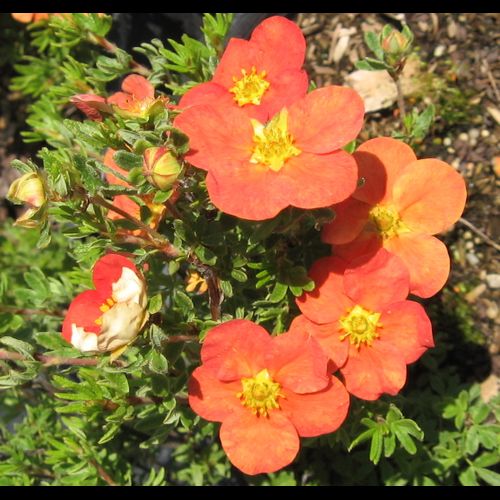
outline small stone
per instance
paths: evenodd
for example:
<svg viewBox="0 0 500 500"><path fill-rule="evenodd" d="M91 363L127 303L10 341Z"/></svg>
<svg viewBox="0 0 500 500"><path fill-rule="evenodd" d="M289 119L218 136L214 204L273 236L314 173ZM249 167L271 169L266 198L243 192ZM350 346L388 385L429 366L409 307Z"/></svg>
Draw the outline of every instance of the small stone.
<svg viewBox="0 0 500 500"><path fill-rule="evenodd" d="M500 274L490 274L486 275L486 281L489 287L493 289L497 289L500 288Z"/></svg>
<svg viewBox="0 0 500 500"><path fill-rule="evenodd" d="M457 157L456 159L452 161L451 165L456 169L458 169L460 165L460 161ZM451 151L451 152L455 152L453 151L455 150ZM453 148L448 148L451 149Z"/></svg>
<svg viewBox="0 0 500 500"><path fill-rule="evenodd" d="M480 262L480 261L476 255L474 253L470 252L466 254L466 259L470 265L475 266L477 266ZM467 245L466 243L466 247L467 249Z"/></svg>
<svg viewBox="0 0 500 500"><path fill-rule="evenodd" d="M475 139L479 138L480 134L480 131L478 129L474 128L470 130L469 131L469 137L473 139Z"/></svg>
<svg viewBox="0 0 500 500"><path fill-rule="evenodd" d="M473 138L471 138L469 142L470 145L474 147L475 146L477 145L477 139Z"/></svg>
<svg viewBox="0 0 500 500"><path fill-rule="evenodd" d="M447 152L451 154L454 153L455 153L455 149L451 147L448 147L447 150Z"/></svg>
<svg viewBox="0 0 500 500"><path fill-rule="evenodd" d="M464 297L467 302L470 303L474 303L481 294L485 292L487 288L485 284L481 282L481 284L477 286L466 294Z"/></svg>
<svg viewBox="0 0 500 500"><path fill-rule="evenodd" d="M498 395L500 386L500 382L498 378L495 374L491 374L485 381L481 383L481 397L483 401L487 403L494 397Z"/></svg>
<svg viewBox="0 0 500 500"><path fill-rule="evenodd" d="M498 314L498 305L494 302L489 302L488 309L487 307L486 314L488 318L493 320L497 318Z"/></svg>
<svg viewBox="0 0 500 500"><path fill-rule="evenodd" d="M481 132L481 136L485 138L489 137L490 135L490 134L489 130L485 129L484 128Z"/></svg>
<svg viewBox="0 0 500 500"><path fill-rule="evenodd" d="M444 53L446 49L447 48L443 45L438 45L434 51L434 56L437 57L441 57Z"/></svg>
<svg viewBox="0 0 500 500"><path fill-rule="evenodd" d="M472 233L468 230L463 233L463 238L466 239L471 239L472 237Z"/></svg>
<svg viewBox="0 0 500 500"><path fill-rule="evenodd" d="M465 247L468 251L469 250L473 248L474 248L474 244L473 241L468 241L465 243Z"/></svg>
<svg viewBox="0 0 500 500"><path fill-rule="evenodd" d="M450 138L448 137L443 140L443 145L447 147L451 145L452 142Z"/></svg>
<svg viewBox="0 0 500 500"><path fill-rule="evenodd" d="M458 139L464 142L467 142L469 138L468 134L464 132L463 132L459 134Z"/></svg>
<svg viewBox="0 0 500 500"><path fill-rule="evenodd" d="M386 70L376 71L358 70L351 73L345 78L346 84L358 92L364 101L365 111L367 113L390 107L396 102L397 96L397 90L396 85Z"/></svg>

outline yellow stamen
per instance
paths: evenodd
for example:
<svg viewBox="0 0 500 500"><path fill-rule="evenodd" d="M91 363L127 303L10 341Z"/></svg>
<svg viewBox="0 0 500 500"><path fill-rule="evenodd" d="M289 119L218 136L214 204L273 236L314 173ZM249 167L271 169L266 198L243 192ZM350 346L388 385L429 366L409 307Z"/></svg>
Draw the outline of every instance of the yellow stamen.
<svg viewBox="0 0 500 500"><path fill-rule="evenodd" d="M240 107L249 104L260 105L262 97L271 84L265 79L266 75L266 71L264 71L257 73L255 67L252 67L249 75L245 69L240 70L243 76L241 78L233 77L235 84L229 91L234 94L234 99Z"/></svg>
<svg viewBox="0 0 500 500"><path fill-rule="evenodd" d="M112 298L107 298L105 302L99 307L99 310L103 313L105 313L111 309L116 303L116 301ZM96 325L102 325L102 316L95 320Z"/></svg>
<svg viewBox="0 0 500 500"><path fill-rule="evenodd" d="M349 337L349 341L359 350L362 343L367 346L371 346L374 340L379 337L378 329L383 327L379 321L381 314L376 312L372 312L363 308L359 305L355 305L351 310L348 310L348 314L344 316L339 320L340 324L340 330L345 332L338 337L343 340Z"/></svg>
<svg viewBox="0 0 500 500"><path fill-rule="evenodd" d="M385 239L391 238L405 232L409 232L408 228L401 219L399 214L393 207L377 205L370 211L369 215L370 219L375 227L376 231Z"/></svg>
<svg viewBox="0 0 500 500"><path fill-rule="evenodd" d="M253 153L250 159L251 163L267 165L272 171L279 171L288 159L301 153L301 150L293 145L294 139L288 132L287 122L288 116L287 108L283 108L272 120L265 125L254 119L250 119L254 130L253 140L255 145L253 149Z"/></svg>
<svg viewBox="0 0 500 500"><path fill-rule="evenodd" d="M250 408L253 414L259 416L268 416L270 409L279 409L278 398L284 396L280 392L281 388L280 384L272 380L267 369L263 369L254 377L241 379L242 386L243 390L236 396L241 399L242 405Z"/></svg>

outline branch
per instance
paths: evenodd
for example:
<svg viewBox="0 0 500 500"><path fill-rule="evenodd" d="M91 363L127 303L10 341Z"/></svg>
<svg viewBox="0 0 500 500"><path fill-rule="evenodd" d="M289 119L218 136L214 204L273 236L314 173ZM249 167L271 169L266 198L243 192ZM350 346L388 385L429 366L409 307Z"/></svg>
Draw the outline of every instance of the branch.
<svg viewBox="0 0 500 500"><path fill-rule="evenodd" d="M48 310L40 309L19 308L14 306L0 305L0 313L5 312L14 314L25 315L39 315L59 317L64 317L66 312L67 311L52 311Z"/></svg>
<svg viewBox="0 0 500 500"><path fill-rule="evenodd" d="M88 460L91 464L97 471L99 475L108 485L113 486L119 486L109 475L106 471L96 460L92 459Z"/></svg>
<svg viewBox="0 0 500 500"><path fill-rule="evenodd" d="M116 54L119 48L113 43L101 36L93 34L90 34L89 37L91 41L99 45L112 54ZM147 77L151 72L150 70L133 59L131 60L130 66L134 71L142 75Z"/></svg>
<svg viewBox="0 0 500 500"><path fill-rule="evenodd" d="M500 251L500 245L498 244L482 231L466 219L462 217L458 221L470 229L479 236L488 244L490 245L498 251Z"/></svg>
<svg viewBox="0 0 500 500"><path fill-rule="evenodd" d="M97 195L89 197L90 202L104 207L117 213L137 226L146 232L153 242L155 247L170 258L176 258L182 255L179 249L178 249L167 239L162 235L138 219L129 214L125 211L115 206L100 196Z"/></svg>

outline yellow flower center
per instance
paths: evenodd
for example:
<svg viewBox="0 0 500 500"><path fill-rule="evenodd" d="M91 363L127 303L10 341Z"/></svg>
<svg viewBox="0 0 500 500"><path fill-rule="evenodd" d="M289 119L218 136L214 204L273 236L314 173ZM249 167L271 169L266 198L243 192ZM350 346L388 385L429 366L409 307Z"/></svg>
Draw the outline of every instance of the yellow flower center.
<svg viewBox="0 0 500 500"><path fill-rule="evenodd" d="M293 145L294 139L288 132L287 124L288 112L285 107L265 125L254 119L250 119L254 130L253 142L254 140L254 145L250 162L257 164L259 163L269 167L272 171L279 171L290 157L299 155L302 151Z"/></svg>
<svg viewBox="0 0 500 500"><path fill-rule="evenodd" d="M241 401L242 405L250 408L253 414L259 416L268 416L269 410L279 408L278 397L284 397L280 392L281 387L279 383L273 381L267 369L263 369L254 377L241 379L242 387L242 391L236 395Z"/></svg>
<svg viewBox="0 0 500 500"><path fill-rule="evenodd" d="M370 211L369 216L377 231L381 235L383 239L391 238L401 233L410 231L401 219L399 213L393 208L386 206L377 205Z"/></svg>
<svg viewBox="0 0 500 500"><path fill-rule="evenodd" d="M110 310L117 302L112 298L110 296L99 308L100 310L103 314ZM95 320L96 325L102 325L102 316Z"/></svg>
<svg viewBox="0 0 500 500"><path fill-rule="evenodd" d="M339 320L341 329L344 333L340 335L340 340L344 340L348 337L351 344L355 345L358 350L362 343L371 347L373 340L379 337L378 329L382 327L382 325L379 321L381 314L376 312L372 312L363 308L359 305L355 305L348 313Z"/></svg>
<svg viewBox="0 0 500 500"><path fill-rule="evenodd" d="M264 71L257 73L256 68L252 67L250 72L248 75L246 70L242 68L241 72L243 76L241 78L233 77L233 80L235 84L229 91L234 94L234 99L240 107L249 104L260 105L262 97L271 84L265 79L266 75L266 71Z"/></svg>

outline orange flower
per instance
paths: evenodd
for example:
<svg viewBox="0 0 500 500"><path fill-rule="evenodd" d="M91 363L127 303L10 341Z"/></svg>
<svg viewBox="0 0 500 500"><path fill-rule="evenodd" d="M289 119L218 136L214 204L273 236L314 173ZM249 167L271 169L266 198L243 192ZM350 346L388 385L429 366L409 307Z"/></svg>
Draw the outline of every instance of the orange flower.
<svg viewBox="0 0 500 500"><path fill-rule="evenodd" d="M299 450L299 436L310 437L335 431L343 422L347 414L349 403L349 396L340 381L327 374L327 359L315 341L306 335L286 333L277 337L272 337L261 327L247 320L233 320L213 328L208 332L201 351L202 366L195 369L189 383L189 402L192 409L200 416L210 421L221 422L220 435L222 445L232 463L246 474L269 473L284 467L293 461Z"/></svg>
<svg viewBox="0 0 500 500"><path fill-rule="evenodd" d="M353 157L340 148L356 137L362 125L364 110L362 101L356 92L346 87L329 86L311 92L278 113L266 124L250 118L243 110L231 107L219 109L206 105L193 106L182 112L173 124L189 136L191 149L186 158L194 166L208 171L207 187L212 203L223 212L245 219L260 220L274 217L278 212L290 205L307 209L323 207L345 200L355 190L357 181L357 168Z"/></svg>
<svg viewBox="0 0 500 500"><path fill-rule="evenodd" d="M180 101L179 106L183 108L198 104L240 108L253 118L265 122L283 107L288 105L307 93L308 81L306 72L301 69L304 61L306 44L303 34L298 26L284 17L274 16L265 20L256 27L249 41L236 38L230 40L211 81L197 85L186 93Z"/></svg>
<svg viewBox="0 0 500 500"><path fill-rule="evenodd" d="M45 19L48 19L50 14L48 13L11 13L12 17L17 21L24 23L28 23L35 22Z"/></svg>
<svg viewBox="0 0 500 500"><path fill-rule="evenodd" d="M449 275L450 261L446 246L432 235L444 231L458 220L463 211L466 199L466 189L464 179L451 166L437 159L417 159L411 148L402 142L391 138L382 137L370 140L361 145L354 154L359 170L359 177L364 179L364 184L354 192L351 198L333 207L337 217L323 228L322 240L334 245L334 254L347 259L354 258L362 254L373 255L380 246L399 256L405 263L410 274L410 292L421 297L431 297L443 287Z"/></svg>
<svg viewBox="0 0 500 500"><path fill-rule="evenodd" d="M338 257L324 257L314 263L309 273L316 285L314 291L305 293L296 300L302 314L293 321L289 333L308 334L314 337L342 374L348 391L361 399L374 400L384 393L395 395L404 386L406 379L406 365L415 362L429 347L433 347L432 329L430 321L421 305L413 301L406 300L409 288L409 274L401 259L381 248L370 260L359 259L347 267L345 261Z"/></svg>
<svg viewBox="0 0 500 500"><path fill-rule="evenodd" d="M145 77L135 74L126 77L122 83L122 92L116 92L107 99L107 103L115 106L117 112L125 117L137 117L146 118L157 109L164 108L168 99L164 97L155 98L155 91L153 86Z"/></svg>
<svg viewBox="0 0 500 500"><path fill-rule="evenodd" d="M147 303L146 285L143 276L137 269L132 261L120 254L110 253L100 258L96 263L93 270L93 280L96 290L88 290L78 295L71 303L63 323L62 334L65 339L82 352L97 352L115 351L131 342L137 335L144 325L148 316L146 309Z"/></svg>
<svg viewBox="0 0 500 500"><path fill-rule="evenodd" d="M122 91L112 94L108 99L94 94L78 94L71 97L70 101L91 120L98 121L102 121L104 114L113 114L114 111L125 118L147 118L158 110L163 109L168 103L168 98L162 96L155 98L155 90L151 83L144 77L136 74L133 74L126 77L122 83Z"/></svg>
<svg viewBox="0 0 500 500"><path fill-rule="evenodd" d="M113 198L113 204L118 208L123 210L136 219L141 220L140 205L133 200L127 195L118 195ZM152 213L152 217L149 224L152 229L156 229L159 225L166 211L165 205L161 204L153 204L153 195L141 195L140 197ZM127 178L128 172L122 168L113 160L113 156L116 151L109 147L104 157L104 164L117 172ZM126 187L132 187L129 183L110 173L105 174L106 179L110 185L118 185ZM110 209L107 216L110 220L117 220L124 219L122 215ZM124 232L130 232L134 235L142 235L144 230L138 229L133 231L121 230Z"/></svg>

